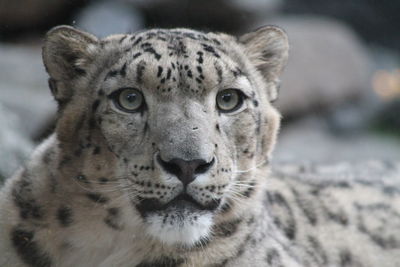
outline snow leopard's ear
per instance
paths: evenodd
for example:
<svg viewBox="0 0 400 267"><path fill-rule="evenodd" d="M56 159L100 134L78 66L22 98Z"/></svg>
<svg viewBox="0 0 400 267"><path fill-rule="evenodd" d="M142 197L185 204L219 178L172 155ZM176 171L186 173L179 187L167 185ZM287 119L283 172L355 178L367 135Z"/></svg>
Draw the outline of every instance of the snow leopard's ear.
<svg viewBox="0 0 400 267"><path fill-rule="evenodd" d="M93 61L98 49L98 39L94 36L88 33L81 31L69 26L59 26L50 30L46 35L42 53L44 63L46 70L50 76L49 83L50 88L56 100L60 102L67 100L73 94L71 86L71 82L86 75L87 73L87 68Z"/></svg>
<svg viewBox="0 0 400 267"><path fill-rule="evenodd" d="M281 29L275 26L264 26L252 32L244 34L239 38L239 42L244 45L246 54L251 61L261 73L268 82L275 83L276 88L278 85L280 76L287 62L289 47L288 38L285 32ZM271 101L277 98L277 90L275 88L275 92L269 92Z"/></svg>

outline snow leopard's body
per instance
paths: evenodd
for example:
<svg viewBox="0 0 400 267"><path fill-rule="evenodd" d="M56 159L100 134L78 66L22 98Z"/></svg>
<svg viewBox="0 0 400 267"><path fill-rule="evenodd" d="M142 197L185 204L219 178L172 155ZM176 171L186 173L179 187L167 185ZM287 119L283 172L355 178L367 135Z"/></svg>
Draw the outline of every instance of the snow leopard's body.
<svg viewBox="0 0 400 267"><path fill-rule="evenodd" d="M400 266L400 196L398 187L379 181L363 181L361 177L326 178L321 180L300 178L302 170L290 175L278 172L270 174L268 161L279 126L279 114L270 103L276 96L279 75L287 59L288 45L286 35L276 27L265 27L236 39L225 34L203 33L186 29L146 31L132 35L114 35L103 40L69 27L59 27L48 33L43 51L44 61L50 77L50 88L59 105L59 116L55 133L39 146L29 162L4 185L0 197L0 266L31 266L38 267L61 266L211 266ZM391 180L400 180L394 165Z"/></svg>

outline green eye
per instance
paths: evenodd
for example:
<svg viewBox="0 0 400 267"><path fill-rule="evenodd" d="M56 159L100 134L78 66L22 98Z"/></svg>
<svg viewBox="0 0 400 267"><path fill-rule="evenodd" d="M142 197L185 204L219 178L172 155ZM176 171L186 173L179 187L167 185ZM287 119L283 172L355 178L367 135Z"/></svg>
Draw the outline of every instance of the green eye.
<svg viewBox="0 0 400 267"><path fill-rule="evenodd" d="M236 89L227 89L218 93L216 99L217 107L220 111L221 112L232 112L238 109L242 106L243 102L243 93L240 91Z"/></svg>
<svg viewBox="0 0 400 267"><path fill-rule="evenodd" d="M137 112L141 110L144 106L144 99L143 95L139 90L132 88L122 88L112 93L110 97L114 100L113 101L117 108L121 109L122 111L129 112Z"/></svg>

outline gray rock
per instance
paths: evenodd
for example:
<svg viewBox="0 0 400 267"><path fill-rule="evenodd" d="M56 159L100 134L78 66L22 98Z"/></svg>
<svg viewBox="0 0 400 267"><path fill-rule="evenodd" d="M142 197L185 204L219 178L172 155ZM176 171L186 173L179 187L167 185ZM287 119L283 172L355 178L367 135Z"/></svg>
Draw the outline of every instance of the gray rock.
<svg viewBox="0 0 400 267"><path fill-rule="evenodd" d="M0 0L0 33L12 33L16 34L22 30L25 31L25 35L32 34L32 30L44 29L47 27L51 27L55 23L59 23L68 18L69 15L77 8L83 5L88 0L59 0L55 1L51 0L31 0L27 1L23 0Z"/></svg>
<svg viewBox="0 0 400 267"><path fill-rule="evenodd" d="M345 162L338 162L326 164L314 163L292 163L272 164L272 170L275 174L279 175L296 177L312 183L330 183L340 181L360 181L363 183L370 183L387 190L391 187L392 190L400 190L400 161L370 160L366 161L361 160L353 163Z"/></svg>
<svg viewBox="0 0 400 267"><path fill-rule="evenodd" d="M0 103L0 184L2 179L9 176L27 159L28 155L32 152L33 144L30 140L26 133L23 129L24 128L21 124L22 121L17 115L6 108Z"/></svg>
<svg viewBox="0 0 400 267"><path fill-rule="evenodd" d="M55 115L56 111L56 104L51 95L47 83L47 75L43 66L40 47L26 47L15 45L6 45L2 44L0 47L1 60L0 61L0 101L6 107L19 116L22 129L25 134L31 137L36 135L46 125L47 121Z"/></svg>
<svg viewBox="0 0 400 267"><path fill-rule="evenodd" d="M259 16L264 16L264 18L266 14L271 14L276 12L280 10L283 5L284 0L231 0L230 3L231 4L244 11L246 11L254 15Z"/></svg>
<svg viewBox="0 0 400 267"><path fill-rule="evenodd" d="M283 28L288 34L291 47L288 65L282 77L282 85L277 105L284 115L297 116L302 113L317 110L329 109L349 100L354 99L371 90L370 81L370 75L372 71L372 65L366 50L353 31L343 24L331 19L305 16L283 17L261 22L260 24L274 24Z"/></svg>
<svg viewBox="0 0 400 267"><path fill-rule="evenodd" d="M383 136L363 131L353 132L350 134L333 134L331 126L325 118L307 117L289 125L283 125L281 133L278 139L275 151L273 157L273 162L308 162L325 163L343 161L352 162L374 160L400 160L400 140L387 136Z"/></svg>
<svg viewBox="0 0 400 267"><path fill-rule="evenodd" d="M92 33L100 37L105 37L109 35L119 33L134 32L144 27L144 19L138 10L136 10L133 6L121 1L100 1L98 2L94 2L84 9L77 15L76 22L76 26Z"/></svg>

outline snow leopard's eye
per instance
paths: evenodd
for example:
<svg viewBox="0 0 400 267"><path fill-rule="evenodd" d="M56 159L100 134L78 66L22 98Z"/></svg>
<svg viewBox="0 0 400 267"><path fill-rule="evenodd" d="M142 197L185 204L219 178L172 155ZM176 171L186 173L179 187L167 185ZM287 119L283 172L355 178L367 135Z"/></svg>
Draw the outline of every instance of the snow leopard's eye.
<svg viewBox="0 0 400 267"><path fill-rule="evenodd" d="M110 94L110 97L113 101L115 106L119 109L123 111L132 113L133 112L137 112L142 110L145 104L144 98L142 93L138 90L134 88L122 88Z"/></svg>
<svg viewBox="0 0 400 267"><path fill-rule="evenodd" d="M241 107L243 103L244 95L240 90L234 89L225 89L217 94L216 100L217 106L220 112L232 112L237 110Z"/></svg>

